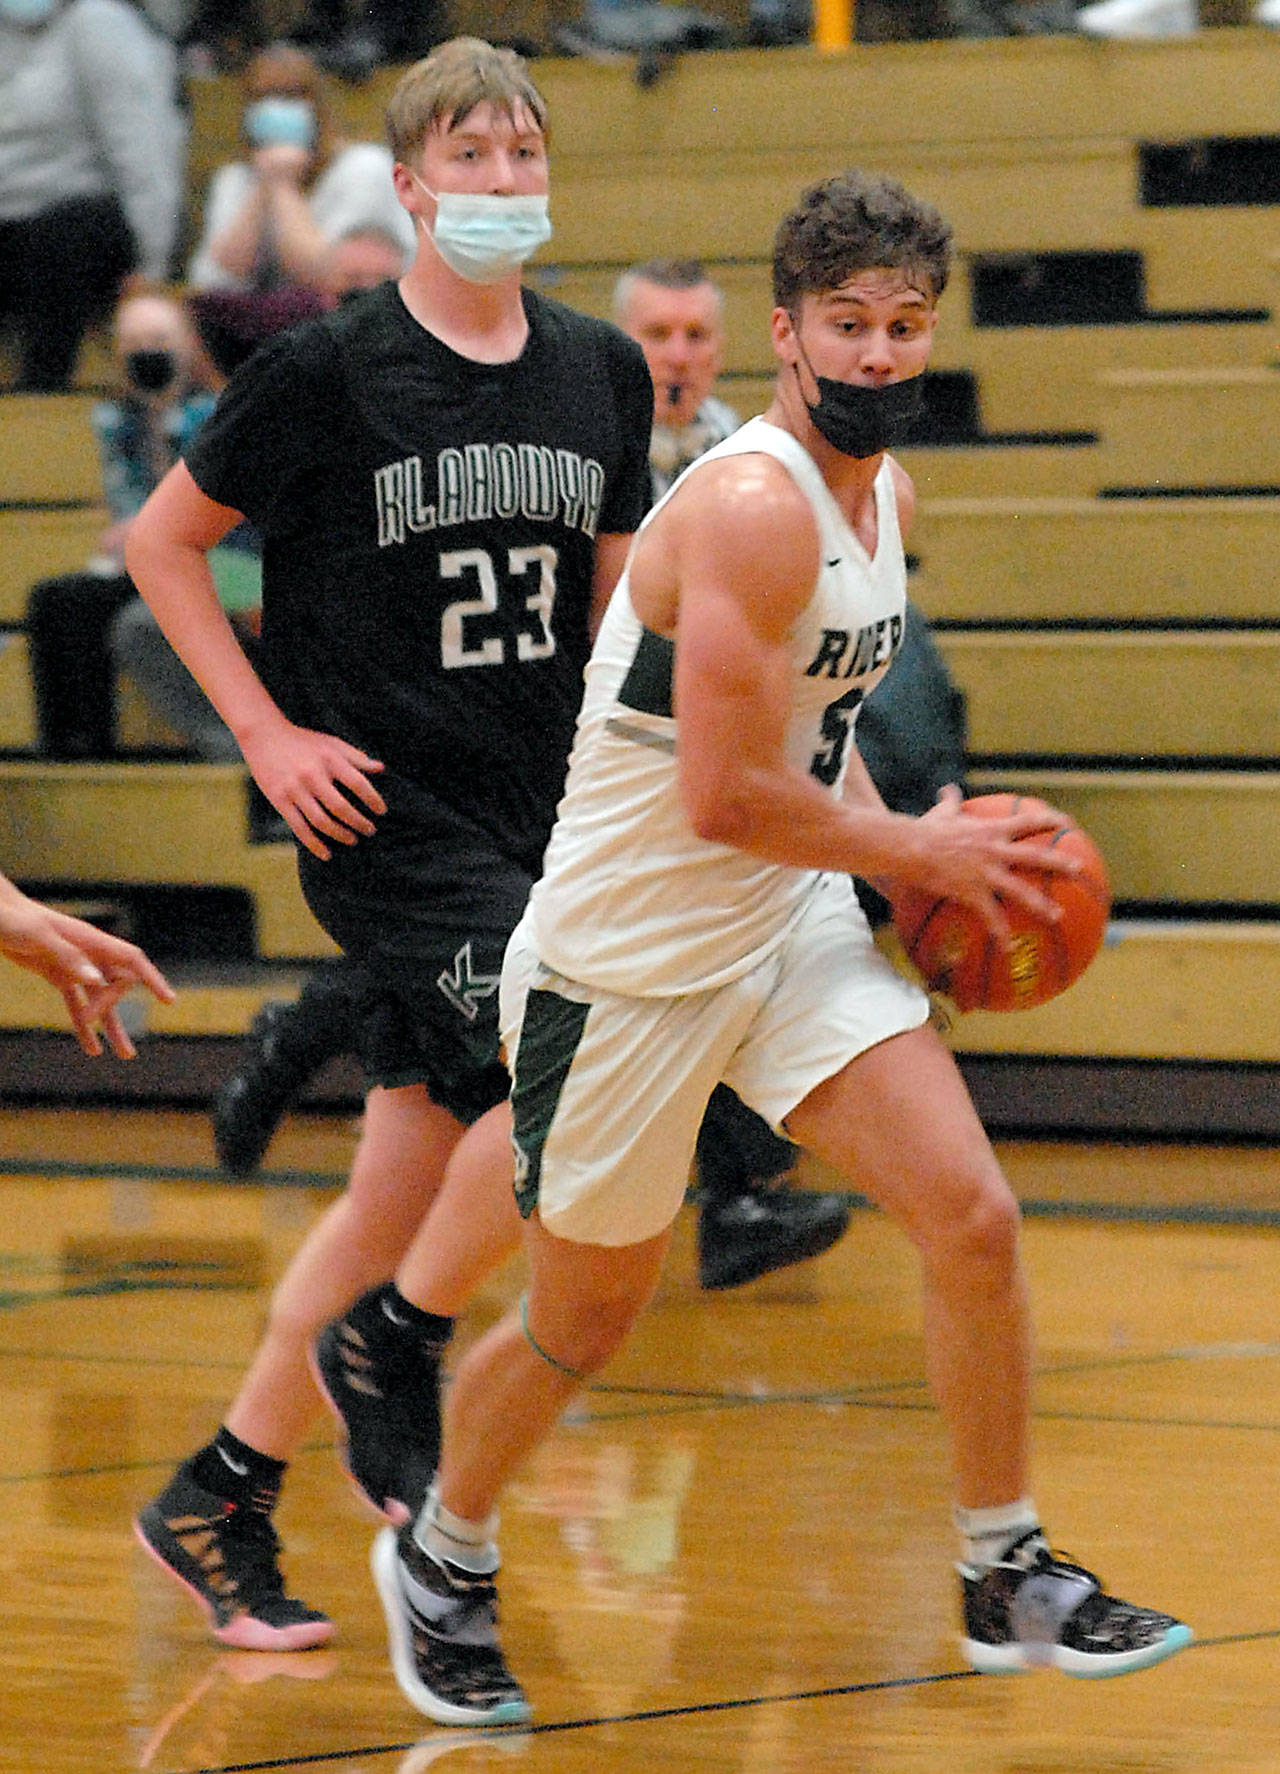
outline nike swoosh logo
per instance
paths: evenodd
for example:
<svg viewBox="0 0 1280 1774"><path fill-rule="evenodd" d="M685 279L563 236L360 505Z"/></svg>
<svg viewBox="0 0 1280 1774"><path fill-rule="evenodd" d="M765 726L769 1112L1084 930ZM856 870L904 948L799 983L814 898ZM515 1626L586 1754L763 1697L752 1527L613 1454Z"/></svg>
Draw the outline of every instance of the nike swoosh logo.
<svg viewBox="0 0 1280 1774"><path fill-rule="evenodd" d="M241 1464L232 1459L225 1450L220 1447L216 1450L230 1470L240 1476L247 1476L249 1471L247 1463Z"/></svg>
<svg viewBox="0 0 1280 1774"><path fill-rule="evenodd" d="M826 561L827 567L832 568L841 564L842 557L834 557L834 558Z"/></svg>

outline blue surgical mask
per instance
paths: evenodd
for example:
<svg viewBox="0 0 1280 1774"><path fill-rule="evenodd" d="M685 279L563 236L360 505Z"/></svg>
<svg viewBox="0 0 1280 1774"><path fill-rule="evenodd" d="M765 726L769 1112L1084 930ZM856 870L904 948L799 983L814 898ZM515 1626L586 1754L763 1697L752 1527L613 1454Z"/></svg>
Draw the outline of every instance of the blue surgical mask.
<svg viewBox="0 0 1280 1774"><path fill-rule="evenodd" d="M60 6L62 0L0 0L0 21L24 29L36 29L47 23Z"/></svg>
<svg viewBox="0 0 1280 1774"><path fill-rule="evenodd" d="M309 149L314 144L316 128L314 107L306 99L268 96L255 101L246 108L243 118L243 126L246 137L255 148L285 145Z"/></svg>
<svg viewBox="0 0 1280 1774"><path fill-rule="evenodd" d="M437 209L434 227L426 231L442 260L464 280L481 285L496 282L518 269L552 234L546 193L512 196L476 193L433 193L416 174L410 174L425 192L435 200Z"/></svg>

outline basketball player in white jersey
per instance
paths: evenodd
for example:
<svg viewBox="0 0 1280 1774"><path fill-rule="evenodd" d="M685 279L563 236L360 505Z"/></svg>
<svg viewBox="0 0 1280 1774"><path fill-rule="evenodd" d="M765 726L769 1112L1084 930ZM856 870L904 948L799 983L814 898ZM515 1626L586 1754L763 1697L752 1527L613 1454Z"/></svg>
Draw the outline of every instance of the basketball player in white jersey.
<svg viewBox="0 0 1280 1774"><path fill-rule="evenodd" d="M693 464L643 524L595 645L564 798L539 882L508 949L502 977L502 1035L513 1070L514 1145L531 1280L525 1300L464 1357L448 1395L437 1479L416 1522L382 1532L373 1552L398 1681L410 1701L441 1722L495 1722L523 1717L528 1706L496 1640L494 1512L504 1482L550 1429L576 1388L615 1353L655 1287L709 1092L721 1081L874 1200L910 1237L922 1261L928 1377L950 1435L966 1659L980 1671L1048 1664L1076 1675L1117 1674L1151 1665L1187 1644L1191 1631L1167 1615L1114 1599L1090 1573L1051 1554L1031 1495L1028 1468L1030 1329L1015 1202L923 996L875 948L848 875L957 898L1004 935L1001 900L1053 916L1048 899L1012 871L1017 839L1059 817L1029 812L981 823L962 816L955 790L919 819L886 810L852 743L858 704L891 665L904 614L903 532L914 504L910 480L886 452L915 406L949 266L950 231L936 212L890 181L852 173L813 186L784 220L775 241L772 340L780 371L770 409Z"/></svg>

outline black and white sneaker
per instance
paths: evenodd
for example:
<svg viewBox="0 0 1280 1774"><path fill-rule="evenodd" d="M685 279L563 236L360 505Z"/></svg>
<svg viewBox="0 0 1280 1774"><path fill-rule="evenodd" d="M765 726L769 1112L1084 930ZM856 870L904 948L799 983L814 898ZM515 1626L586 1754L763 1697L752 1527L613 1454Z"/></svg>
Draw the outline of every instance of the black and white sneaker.
<svg viewBox="0 0 1280 1774"><path fill-rule="evenodd" d="M961 1564L964 1633L960 1646L968 1664L981 1673L1013 1673L1036 1667L1051 1667L1076 1677L1110 1677L1147 1668L1185 1648L1194 1638L1190 1628L1169 1615L1122 1601L1105 1593L1096 1575L1052 1552L1038 1528L1014 1541L997 1564L980 1569Z"/></svg>
<svg viewBox="0 0 1280 1774"><path fill-rule="evenodd" d="M137 1515L134 1529L143 1546L169 1574L186 1587L205 1610L214 1636L223 1644L254 1651L298 1651L318 1646L330 1640L335 1628L327 1616L286 1595L279 1563L279 1540L267 1511L219 1497L195 1483L186 1462L179 1468L166 1488Z"/></svg>
<svg viewBox="0 0 1280 1774"><path fill-rule="evenodd" d="M374 1540L370 1563L386 1617L393 1670L402 1693L415 1708L440 1724L510 1725L525 1723L532 1713L522 1690L507 1667L496 1638L497 1598L494 1577L472 1573L426 1554L414 1539L411 1524L400 1529L384 1528Z"/></svg>
<svg viewBox="0 0 1280 1774"><path fill-rule="evenodd" d="M384 1310L394 1290L388 1283L360 1297L346 1315L324 1327L313 1348L312 1359L319 1385L345 1432L344 1462L350 1475L375 1510L397 1525L415 1518L424 1503L440 1452L440 1364L447 1341L429 1342L415 1328L398 1322Z"/></svg>

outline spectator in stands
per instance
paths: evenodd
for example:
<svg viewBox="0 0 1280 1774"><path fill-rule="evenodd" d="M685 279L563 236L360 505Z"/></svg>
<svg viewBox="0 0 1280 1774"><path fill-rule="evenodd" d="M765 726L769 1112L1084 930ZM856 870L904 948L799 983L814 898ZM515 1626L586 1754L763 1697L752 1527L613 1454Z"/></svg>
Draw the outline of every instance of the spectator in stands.
<svg viewBox="0 0 1280 1774"><path fill-rule="evenodd" d="M976 38L1046 34L1072 34L1078 30L1076 0L946 0L946 11L953 36Z"/></svg>
<svg viewBox="0 0 1280 1774"><path fill-rule="evenodd" d="M126 297L117 310L112 341L119 385L114 397L95 403L90 416L100 451L104 499L112 519L87 570L37 582L29 595L26 624L41 754L59 760L111 757L116 746L114 672L106 637L118 610L137 595L124 569L124 543L131 520L211 410L214 396L195 379L195 340L180 303L163 296Z"/></svg>
<svg viewBox="0 0 1280 1774"><path fill-rule="evenodd" d="M230 290L249 296L295 286L325 292L330 279L330 263L338 241L358 231L379 230L400 243L405 264L415 248L412 227L394 192L390 152L380 143L345 141L336 131L323 75L308 52L289 44L275 44L254 57L245 74L245 105L241 125L246 158L219 167L212 177L205 206L203 231L189 267L189 282L195 290Z"/></svg>
<svg viewBox="0 0 1280 1774"><path fill-rule="evenodd" d="M270 309L218 316L218 291L193 298L208 355L218 376L229 377L260 341L309 314L337 304L342 298L400 275L406 264L400 242L377 227L366 227L341 237L328 257L323 291L280 291ZM150 705L202 760L217 762L237 762L241 755L229 730L165 638L147 604L131 595L115 615L110 638L117 671L129 676ZM241 524L208 556L220 600L248 657L255 658L261 615L261 565L258 538L250 526ZM262 829L284 837L284 831L268 819Z"/></svg>
<svg viewBox="0 0 1280 1774"><path fill-rule="evenodd" d="M173 1002L173 988L139 948L86 922L31 899L0 874L0 955L51 983L63 995L78 1042L85 1053L96 1058L102 1051L99 1028L118 1057L134 1058L135 1049L117 1008L120 999L137 984L145 987L161 1002Z"/></svg>
<svg viewBox="0 0 1280 1774"><path fill-rule="evenodd" d="M352 230L336 242L329 260L323 292L328 301L338 302L361 290L374 288L384 281L396 279L408 268L401 240L378 227L365 227Z"/></svg>
<svg viewBox="0 0 1280 1774"><path fill-rule="evenodd" d="M739 428L741 416L710 392L724 365L723 296L697 260L656 259L631 268L620 277L613 292L613 315L616 323L642 346L654 386L654 426L649 449L655 501L666 491L680 472L703 452Z"/></svg>
<svg viewBox="0 0 1280 1774"><path fill-rule="evenodd" d="M181 214L184 126L176 103L173 49L126 0L0 0L0 328L16 336L18 388L35 391L65 390L73 376L83 336L90 325L112 314L122 290L168 277Z"/></svg>

